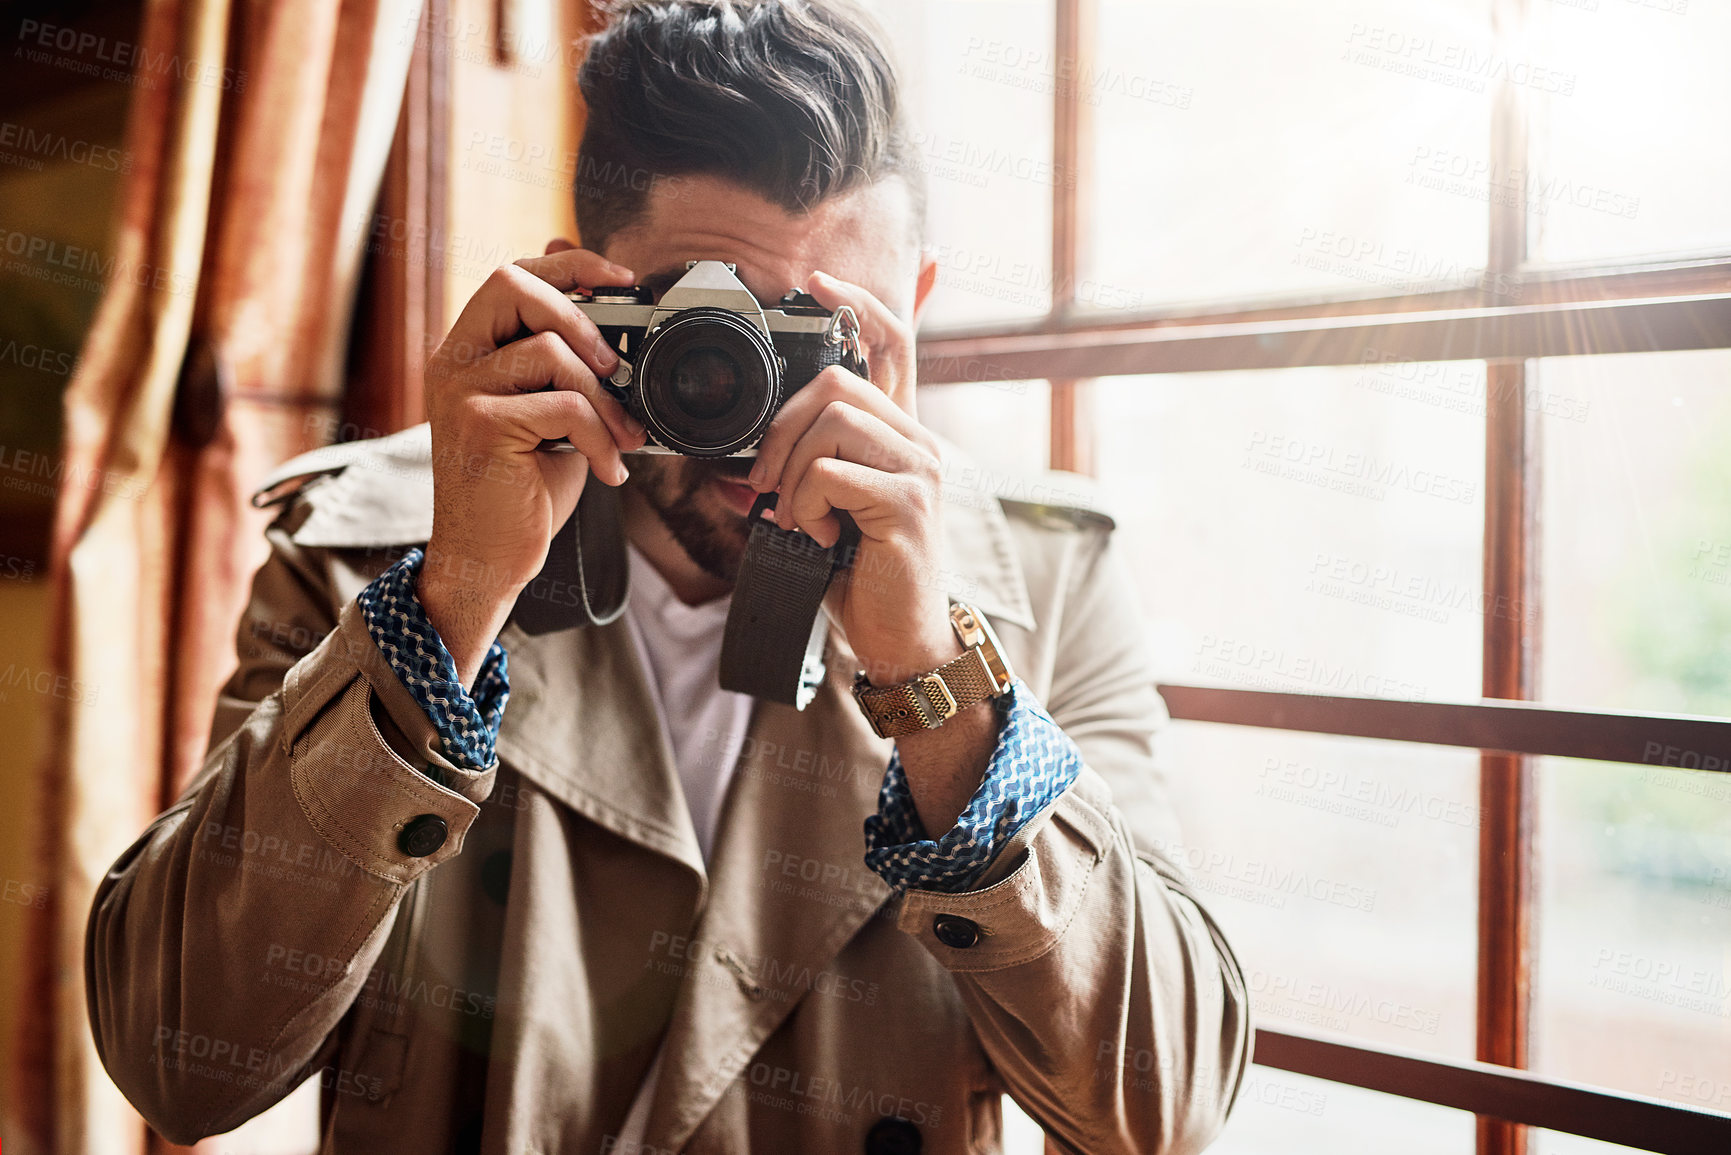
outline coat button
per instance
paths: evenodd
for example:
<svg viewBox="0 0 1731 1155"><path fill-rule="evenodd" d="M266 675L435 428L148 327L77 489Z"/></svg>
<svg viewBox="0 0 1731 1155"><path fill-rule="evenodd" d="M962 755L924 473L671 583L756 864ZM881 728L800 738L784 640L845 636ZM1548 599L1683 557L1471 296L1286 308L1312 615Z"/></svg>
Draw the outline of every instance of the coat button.
<svg viewBox="0 0 1731 1155"><path fill-rule="evenodd" d="M410 820L399 833L398 844L401 851L408 856L419 858L431 855L443 846L448 836L448 828L444 818L434 814L424 814Z"/></svg>
<svg viewBox="0 0 1731 1155"><path fill-rule="evenodd" d="M513 861L512 851L501 850L493 853L484 860L480 872L480 883L483 891L492 901L501 906L507 906Z"/></svg>
<svg viewBox="0 0 1731 1155"><path fill-rule="evenodd" d="M933 932L939 941L945 945L957 949L966 949L976 945L981 931L975 922L959 916L940 914L934 918Z"/></svg>
<svg viewBox="0 0 1731 1155"><path fill-rule="evenodd" d="M904 1118L886 1117L879 1120L867 1134L864 1149L866 1155L919 1155L923 1146L923 1137L917 1126Z"/></svg>

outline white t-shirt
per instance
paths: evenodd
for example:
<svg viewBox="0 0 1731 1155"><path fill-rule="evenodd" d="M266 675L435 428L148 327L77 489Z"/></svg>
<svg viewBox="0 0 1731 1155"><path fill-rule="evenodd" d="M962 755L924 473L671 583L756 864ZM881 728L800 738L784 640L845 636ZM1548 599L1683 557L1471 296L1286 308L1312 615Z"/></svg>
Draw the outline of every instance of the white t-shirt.
<svg viewBox="0 0 1731 1155"><path fill-rule="evenodd" d="M724 597L695 607L682 603L662 576L634 547L629 547L630 593L625 618L645 670L706 865L711 857L720 810L749 726L753 698L719 688L719 660L730 599ZM635 1098L614 1150L624 1153L638 1152L644 1138L661 1060L659 1051Z"/></svg>
<svg viewBox="0 0 1731 1155"><path fill-rule="evenodd" d="M719 660L730 599L720 598L698 606L685 606L654 567L633 546L629 549L630 591L626 619L646 672L705 863L710 859L722 803L746 734L753 702L750 696L719 688Z"/></svg>

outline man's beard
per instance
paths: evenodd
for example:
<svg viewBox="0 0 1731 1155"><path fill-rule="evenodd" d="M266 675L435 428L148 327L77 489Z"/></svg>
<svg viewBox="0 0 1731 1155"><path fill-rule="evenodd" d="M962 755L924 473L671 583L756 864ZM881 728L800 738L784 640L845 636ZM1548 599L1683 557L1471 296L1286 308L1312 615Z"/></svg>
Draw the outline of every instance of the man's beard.
<svg viewBox="0 0 1731 1155"><path fill-rule="evenodd" d="M670 455L644 455L633 460L627 487L640 494L695 564L707 574L730 584L735 580L748 538L748 520L720 503L707 484L718 475L742 482L752 465L752 459L703 459Z"/></svg>

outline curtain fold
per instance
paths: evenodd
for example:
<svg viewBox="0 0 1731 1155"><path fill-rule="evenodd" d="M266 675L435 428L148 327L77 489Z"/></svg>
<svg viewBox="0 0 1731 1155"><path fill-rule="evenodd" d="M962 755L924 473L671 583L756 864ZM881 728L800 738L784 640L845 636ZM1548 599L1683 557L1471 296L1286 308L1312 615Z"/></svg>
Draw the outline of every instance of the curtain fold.
<svg viewBox="0 0 1731 1155"><path fill-rule="evenodd" d="M52 658L80 693L56 700L39 826L42 877L52 880L51 899L30 929L26 973L17 977L18 1031L5 1079L8 1113L23 1149L72 1155L129 1155L146 1150L146 1129L100 1068L86 1019L82 941L90 901L103 872L196 771L204 752L216 690L233 665L233 632L253 569L263 560L262 517L246 501L252 483L272 465L319 442L341 400L344 353L370 216L396 122L421 10L420 0L146 0L126 142L135 163L123 189L114 269L66 397L63 479L54 528Z"/></svg>

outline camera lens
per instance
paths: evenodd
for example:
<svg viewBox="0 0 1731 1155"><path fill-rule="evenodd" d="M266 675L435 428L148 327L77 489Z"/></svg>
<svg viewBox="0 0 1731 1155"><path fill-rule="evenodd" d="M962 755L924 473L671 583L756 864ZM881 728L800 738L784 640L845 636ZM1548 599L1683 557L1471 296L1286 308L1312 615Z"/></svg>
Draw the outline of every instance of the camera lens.
<svg viewBox="0 0 1731 1155"><path fill-rule="evenodd" d="M672 368L671 399L687 415L700 421L710 421L723 417L738 405L743 389L742 381L743 373L736 359L724 349L711 346L698 346L687 349Z"/></svg>
<svg viewBox="0 0 1731 1155"><path fill-rule="evenodd" d="M698 307L683 310L651 332L641 350L636 377L645 427L659 444L686 455L704 457L729 456L756 444L781 405L781 360L766 333L738 313L722 308Z"/></svg>

